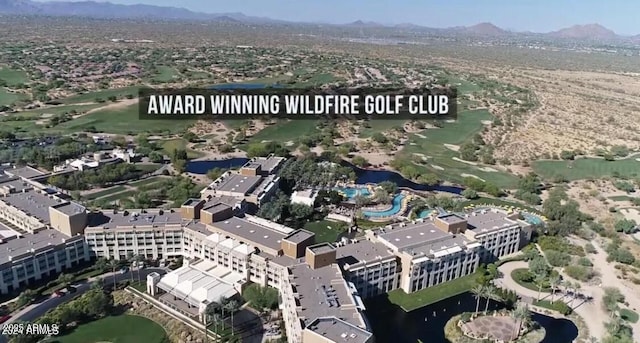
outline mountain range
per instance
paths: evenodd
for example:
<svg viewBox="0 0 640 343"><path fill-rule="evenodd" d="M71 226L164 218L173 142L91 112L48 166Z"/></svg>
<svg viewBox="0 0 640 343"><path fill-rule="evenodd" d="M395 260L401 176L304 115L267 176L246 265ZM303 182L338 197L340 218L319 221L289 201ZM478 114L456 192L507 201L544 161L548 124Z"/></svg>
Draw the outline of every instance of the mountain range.
<svg viewBox="0 0 640 343"><path fill-rule="evenodd" d="M71 16L107 19L134 19L193 20L255 24L286 24L286 21L262 17L248 16L241 13L201 13L182 8L139 4L135 5L123 5L106 2L87 1L73 2L37 2L29 0L0 0L0 14L11 15ZM409 23L391 26L373 22L359 20L354 22L336 26L359 28L392 28L408 30L430 30L456 34L479 36L504 37L517 35L522 33L505 30L487 22L467 27L454 27L446 29L435 29ZM632 37L624 37L598 24L588 24L586 25L578 25L543 34L539 34L552 38L573 39L608 40L631 39L640 41L640 35Z"/></svg>

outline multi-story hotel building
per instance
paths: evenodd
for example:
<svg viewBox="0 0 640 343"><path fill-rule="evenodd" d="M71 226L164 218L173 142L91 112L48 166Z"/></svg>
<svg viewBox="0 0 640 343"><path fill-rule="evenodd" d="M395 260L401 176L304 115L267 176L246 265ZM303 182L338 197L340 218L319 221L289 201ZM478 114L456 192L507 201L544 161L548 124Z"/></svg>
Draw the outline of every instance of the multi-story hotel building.
<svg viewBox="0 0 640 343"><path fill-rule="evenodd" d="M399 258L401 267L399 273L399 285L406 293L410 293L464 276L475 272L479 262L479 253L481 245L477 242L467 239L464 235L439 228L447 220L438 218L433 221L418 220L411 223L402 223L388 226L367 232L367 237L372 241L381 243L389 249Z"/></svg>
<svg viewBox="0 0 640 343"><path fill-rule="evenodd" d="M209 196L230 196L246 202L255 206L259 207L264 203L278 190L280 178L275 175L286 159L281 157L270 156L255 158L249 161L237 171L229 171L224 173L207 187L200 192L203 199Z"/></svg>
<svg viewBox="0 0 640 343"><path fill-rule="evenodd" d="M34 170L14 170L0 178L0 292L8 293L46 276L53 276L92 256L123 259L132 254L154 259L182 256L188 260L183 267L162 277L155 275L148 277L148 290L153 294L164 291L159 297L167 301L179 299L186 303L182 310L201 315L207 303L240 293L249 282L277 288L280 292L281 308L289 342L342 342L371 343L374 339L363 311L362 297L373 297L399 288L410 293L473 273L480 262L489 261L513 253L530 238L530 228L515 215L495 210L482 210L463 215L445 214L434 219L395 224L366 232L363 238L332 243L315 244L315 234L305 230L297 230L257 217L244 214L248 203L261 204L265 197L251 198L257 188L243 184L271 180L283 160L271 158L253 159L226 181L203 192L201 199L189 199L177 210L148 210L106 211L87 214L84 207L64 199L32 181Z"/></svg>
<svg viewBox="0 0 640 343"><path fill-rule="evenodd" d="M87 219L86 208L76 203L64 200L41 185L26 178L22 178L16 175L39 176L33 168L6 169L4 174L0 176L0 293L9 293L21 289L44 278L55 276L63 271L83 262L90 261L90 253L82 235Z"/></svg>

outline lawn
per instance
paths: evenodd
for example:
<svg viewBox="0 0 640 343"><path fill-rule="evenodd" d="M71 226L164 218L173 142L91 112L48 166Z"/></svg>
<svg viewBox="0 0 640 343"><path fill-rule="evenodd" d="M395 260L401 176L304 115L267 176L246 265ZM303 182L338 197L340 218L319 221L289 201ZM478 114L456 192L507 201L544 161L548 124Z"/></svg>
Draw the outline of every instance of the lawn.
<svg viewBox="0 0 640 343"><path fill-rule="evenodd" d="M136 190L130 190L118 193L117 193L101 198L102 201L113 202L119 200L127 199L138 193L138 191Z"/></svg>
<svg viewBox="0 0 640 343"><path fill-rule="evenodd" d="M127 189L125 186L115 186L93 193L84 196L85 199L90 200L96 199L101 197L110 195L116 193L121 192Z"/></svg>
<svg viewBox="0 0 640 343"><path fill-rule="evenodd" d="M52 341L62 343L94 343L101 342L124 343L137 343L141 342L150 343L161 343L168 342L164 328L157 323L149 319L143 317L130 315L122 315L118 316L111 316L81 325L68 335L57 337Z"/></svg>
<svg viewBox="0 0 640 343"><path fill-rule="evenodd" d="M171 156L173 150L179 149L186 150L189 159L194 159L198 158L203 155L197 151L187 148L188 142L180 137L176 139L172 139L163 141L161 145L163 150L166 155Z"/></svg>
<svg viewBox="0 0 640 343"><path fill-rule="evenodd" d="M476 166L454 160L453 157L459 157L459 153L446 147L445 144L460 145L469 140L484 127L483 121L492 119L491 113L484 109L459 112L456 122L441 122L443 127L423 130L420 135L411 135L407 144L396 157L409 163L415 160L417 154L423 154L429 156L427 161L421 164L413 163L414 167L421 173L433 173L445 180L462 183L464 178L461 174L469 174L477 176L502 188L515 188L518 179L516 176L500 171L488 171L480 165ZM432 165L444 168L444 170L432 167Z"/></svg>
<svg viewBox="0 0 640 343"><path fill-rule="evenodd" d="M97 111L74 120L60 124L55 128L65 130L70 133L84 131L88 129L95 129L95 131L116 134L135 134L144 132L151 133L178 133L183 131L193 124L194 120L171 119L157 120L140 120L138 112L138 105L133 105L119 109L108 109Z"/></svg>
<svg viewBox="0 0 640 343"><path fill-rule="evenodd" d="M539 290L538 286L533 282L527 282L523 281L519 276L518 278L518 274L526 272L528 272L528 269L524 268L518 268L520 269L515 269L511 272L511 276L514 281L521 286L534 291L538 292ZM542 292L546 292L550 291L550 288L544 286L541 290Z"/></svg>
<svg viewBox="0 0 640 343"><path fill-rule="evenodd" d="M1 79L7 82L8 86L14 86L22 83L26 83L29 79L27 73L20 70L16 70L4 67L0 67L0 79Z"/></svg>
<svg viewBox="0 0 640 343"><path fill-rule="evenodd" d="M626 309L620 309L620 314L621 318L631 323L637 323L639 319L639 317L638 313L632 310L628 309L624 308Z"/></svg>
<svg viewBox="0 0 640 343"><path fill-rule="evenodd" d="M513 206L527 211L531 213L536 214L542 215L541 212L529 206L519 203L500 199L490 198L481 197L481 198L470 200L465 200L462 204L463 206L467 206L472 204L477 206L480 205L484 205L507 206Z"/></svg>
<svg viewBox="0 0 640 343"><path fill-rule="evenodd" d="M161 181L166 178L158 177L151 177L149 178L132 182L129 183L130 186L138 187L145 186L156 183Z"/></svg>
<svg viewBox="0 0 640 343"><path fill-rule="evenodd" d="M169 82L173 80L174 76L178 75L178 73L176 69L171 67L165 66L159 66L157 67L158 73L152 77L152 81L155 82Z"/></svg>
<svg viewBox="0 0 640 343"><path fill-rule="evenodd" d="M24 99L27 97L25 94L18 93L14 93L10 92L5 89L0 87L0 106L8 106L15 102L16 101Z"/></svg>
<svg viewBox="0 0 640 343"><path fill-rule="evenodd" d="M607 161L603 159L591 158L583 158L572 161L562 161L550 160L536 161L532 163L533 168L536 173L546 179L552 179L560 177L570 181L584 179L599 179L612 176L616 177L631 178L636 177L640 169L640 163L634 159L627 159L612 161Z"/></svg>
<svg viewBox="0 0 640 343"><path fill-rule="evenodd" d="M337 222L326 220L321 221L313 222L309 222L305 224L304 229L315 233L315 237L316 243L329 242L336 242L341 233L345 231L347 224L342 222Z"/></svg>
<svg viewBox="0 0 640 343"><path fill-rule="evenodd" d="M248 139L252 143L260 143L264 141L273 141L278 142L284 145L287 141L295 141L298 137L307 136L317 132L316 126L318 121L305 119L297 119L295 120L279 120L276 124L268 126Z"/></svg>
<svg viewBox="0 0 640 343"><path fill-rule="evenodd" d="M424 289L410 294L405 293L401 288L388 293L388 301L401 307L406 313L440 301L466 292L476 285L476 280L479 275L475 273L457 279L430 287Z"/></svg>
<svg viewBox="0 0 640 343"><path fill-rule="evenodd" d="M360 131L359 137L364 138L371 137L374 133L387 131L393 129L394 127L398 127L402 128L406 120L388 119L383 120L371 120L367 122L367 127Z"/></svg>
<svg viewBox="0 0 640 343"><path fill-rule="evenodd" d="M102 99L106 101L110 96L115 96L119 98L123 98L128 95L132 95L137 98L138 94L139 87L132 86L130 87L126 87L113 89L93 91L85 93L72 96L61 100L63 103L68 104L88 102L94 102L98 98Z"/></svg>

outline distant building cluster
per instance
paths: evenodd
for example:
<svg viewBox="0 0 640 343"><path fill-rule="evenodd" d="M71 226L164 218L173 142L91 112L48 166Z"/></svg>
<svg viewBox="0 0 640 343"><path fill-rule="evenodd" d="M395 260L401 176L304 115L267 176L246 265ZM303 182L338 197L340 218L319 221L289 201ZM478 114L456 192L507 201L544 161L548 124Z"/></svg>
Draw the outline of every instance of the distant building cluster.
<svg viewBox="0 0 640 343"><path fill-rule="evenodd" d="M512 214L496 210L480 210L463 215L447 214L431 220L419 220L391 225L367 231L364 237L332 243L317 243L313 232L298 230L247 214L248 207L264 204L278 187L276 173L285 159L270 157L253 159L238 171L226 173L202 191L201 199L189 199L177 210L114 210L90 213L82 206L62 199L31 180L32 169L7 169L0 178L0 292L5 293L17 290L44 277L53 275L93 257L124 259L129 253L152 259L164 259L181 256L186 260L182 267L163 276L154 273L147 277L147 291L165 301L175 303L175 309L193 316L202 316L208 303L239 294L250 282L279 289L288 342L373 342L374 338L365 314L363 299L399 289L410 293L474 273L481 262L489 262L517 251L530 237L530 226ZM301 204L310 201L314 194L299 194Z"/></svg>

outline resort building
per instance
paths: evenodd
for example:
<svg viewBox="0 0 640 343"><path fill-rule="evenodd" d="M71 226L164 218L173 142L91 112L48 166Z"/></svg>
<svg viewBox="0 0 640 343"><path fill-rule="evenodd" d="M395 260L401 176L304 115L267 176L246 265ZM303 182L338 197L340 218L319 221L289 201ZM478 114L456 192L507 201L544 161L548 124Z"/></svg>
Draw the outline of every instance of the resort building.
<svg viewBox="0 0 640 343"><path fill-rule="evenodd" d="M307 206L314 207L315 201L319 192L312 190L305 190L303 191L296 191L292 193L291 198L291 203L294 204L302 204Z"/></svg>
<svg viewBox="0 0 640 343"><path fill-rule="evenodd" d="M401 265L399 287L403 289L407 294L476 272L479 262L480 243L470 240L463 235L442 230L432 221L417 220L411 223L403 223L392 225L388 225L381 229L367 231L367 238L374 242L378 242L384 245L399 257Z"/></svg>
<svg viewBox="0 0 640 343"><path fill-rule="evenodd" d="M131 255L137 255L151 259L163 259L169 257L182 256L183 226L185 222L180 213L173 210L139 210L123 211L113 210L104 212L90 213L88 226L85 230L85 238L87 244L95 256L110 259L125 259Z"/></svg>
<svg viewBox="0 0 640 343"><path fill-rule="evenodd" d="M87 219L86 209L77 203L66 201L50 190L30 179L44 175L33 168L5 169L0 178L0 293L5 294L19 290L44 278L53 277L65 270L90 260L90 253L82 235Z"/></svg>
<svg viewBox="0 0 640 343"><path fill-rule="evenodd" d="M519 213L510 213L497 209L484 209L474 211L465 215L449 214L437 217L433 222L440 230L454 234L462 234L469 239L478 242L483 246L479 253L481 262L485 263L489 263L505 256L516 252L531 240L532 229L530 224L518 219Z"/></svg>
<svg viewBox="0 0 640 343"><path fill-rule="evenodd" d="M268 200L277 191L280 179L275 175L286 160L284 157L269 156L253 158L237 171L230 171L226 172L213 182L201 192L201 198L205 199L211 196L230 196L254 205L259 207Z"/></svg>

